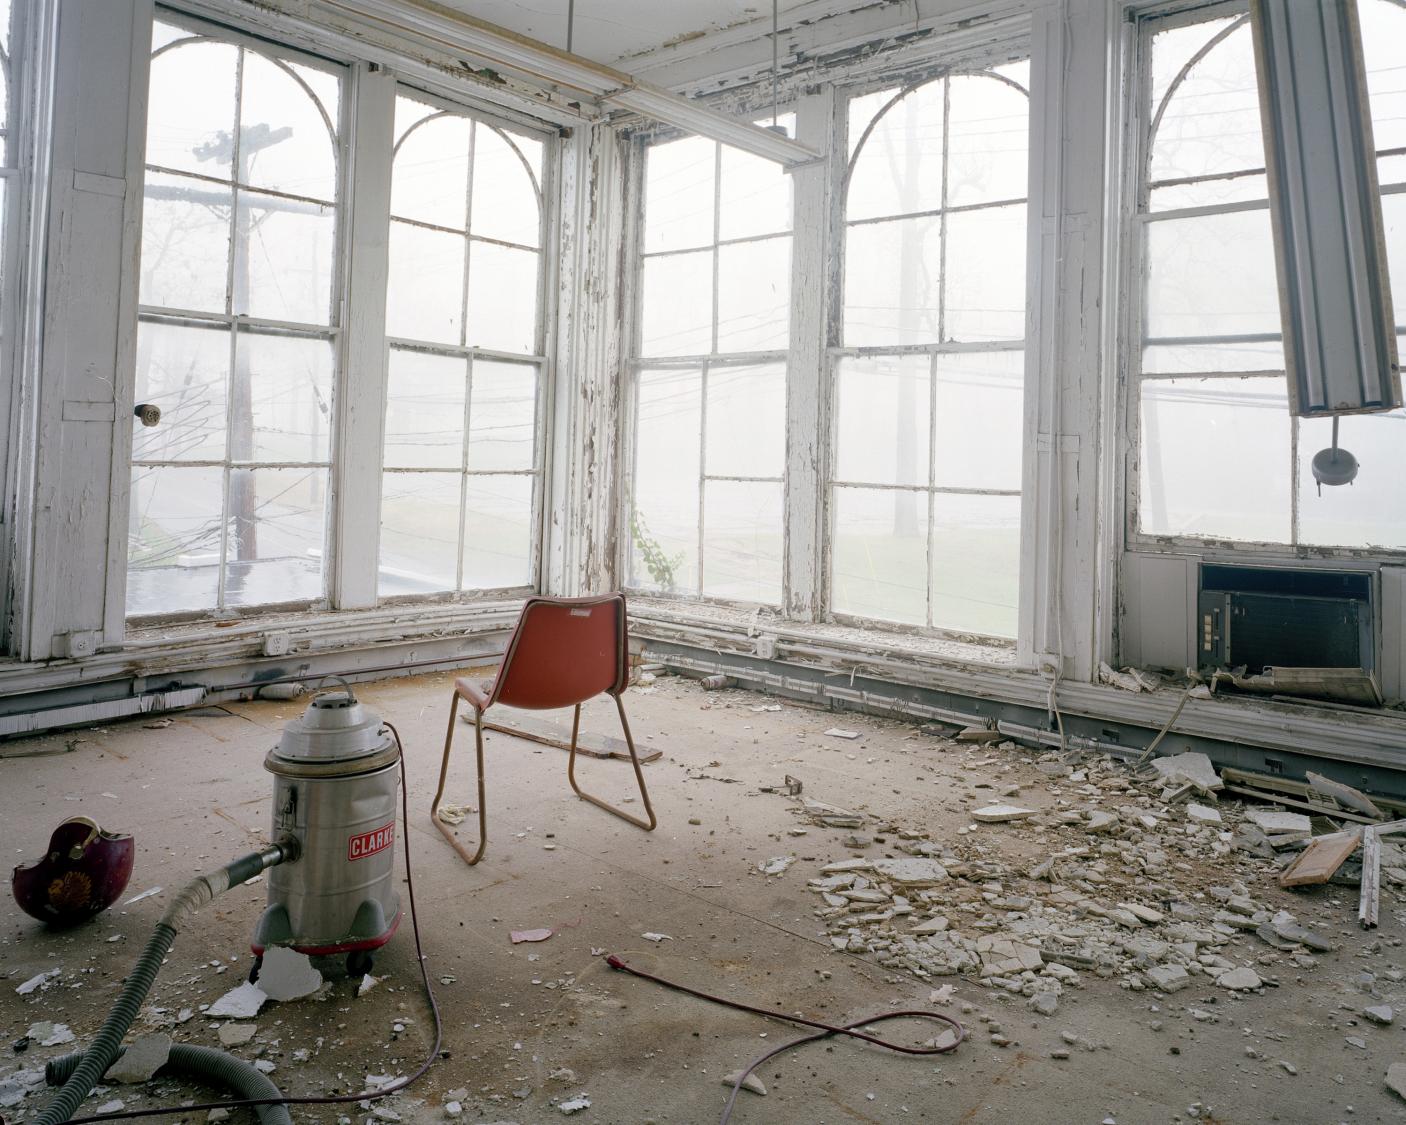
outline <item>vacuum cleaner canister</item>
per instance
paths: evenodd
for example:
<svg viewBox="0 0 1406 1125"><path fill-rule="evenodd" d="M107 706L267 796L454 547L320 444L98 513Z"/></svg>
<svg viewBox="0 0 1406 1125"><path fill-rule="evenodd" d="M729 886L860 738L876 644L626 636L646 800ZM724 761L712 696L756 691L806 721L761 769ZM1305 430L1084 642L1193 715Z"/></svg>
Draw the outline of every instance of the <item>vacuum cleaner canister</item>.
<svg viewBox="0 0 1406 1125"><path fill-rule="evenodd" d="M349 688L318 694L303 715L289 724L263 765L275 776L272 838L297 837L300 858L268 871L268 906L258 922L251 946L257 956L270 946L286 946L309 955L348 954L348 972L356 976L371 969L370 952L391 940L402 916L394 882L397 785L400 779L399 746L379 717L362 706Z"/></svg>

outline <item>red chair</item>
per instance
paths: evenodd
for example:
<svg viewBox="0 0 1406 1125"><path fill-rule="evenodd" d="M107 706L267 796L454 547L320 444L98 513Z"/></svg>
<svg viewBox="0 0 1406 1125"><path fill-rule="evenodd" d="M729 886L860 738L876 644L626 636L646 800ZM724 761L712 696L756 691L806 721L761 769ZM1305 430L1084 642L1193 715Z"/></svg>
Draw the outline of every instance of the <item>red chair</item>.
<svg viewBox="0 0 1406 1125"><path fill-rule="evenodd" d="M481 685L464 678L456 679L438 787L431 809L431 820L469 866L479 862L487 843L484 767L483 717L488 708L499 701L513 707L536 710L574 707L567 781L579 797L649 832L657 825L621 699L628 682L626 607L623 594L615 593L596 597L576 598L531 597L526 601L495 678ZM637 817L581 790L575 779L576 749L582 704L602 693L613 695L648 819ZM438 815L446 782L458 708L461 698L474 707L480 842L471 855Z"/></svg>

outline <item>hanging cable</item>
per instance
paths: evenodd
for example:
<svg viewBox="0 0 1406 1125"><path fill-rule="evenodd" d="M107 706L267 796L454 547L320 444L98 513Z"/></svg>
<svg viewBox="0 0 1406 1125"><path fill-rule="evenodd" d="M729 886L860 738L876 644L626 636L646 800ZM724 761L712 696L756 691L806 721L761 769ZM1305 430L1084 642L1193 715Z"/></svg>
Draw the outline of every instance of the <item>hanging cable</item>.
<svg viewBox="0 0 1406 1125"><path fill-rule="evenodd" d="M566 50L569 54L573 52L574 24L574 12L575 0L568 0L568 22L566 42Z"/></svg>

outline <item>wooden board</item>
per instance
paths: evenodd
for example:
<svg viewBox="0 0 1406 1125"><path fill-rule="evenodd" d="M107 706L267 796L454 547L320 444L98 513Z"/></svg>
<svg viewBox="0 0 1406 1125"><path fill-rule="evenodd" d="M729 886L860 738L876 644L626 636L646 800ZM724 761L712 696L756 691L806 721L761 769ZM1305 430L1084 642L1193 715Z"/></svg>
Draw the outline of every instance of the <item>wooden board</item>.
<svg viewBox="0 0 1406 1125"><path fill-rule="evenodd" d="M1362 840L1362 830L1351 830L1315 838L1279 876L1280 885L1286 887L1321 884L1327 882L1357 848Z"/></svg>
<svg viewBox="0 0 1406 1125"><path fill-rule="evenodd" d="M560 723L540 718L525 712L503 710L503 721L485 721L484 729L510 735L564 750L570 750L570 723ZM594 758L630 760L629 746L622 738L581 730L578 736L577 753ZM637 752L640 763L652 762L662 757L662 751L637 744ZM471 721L471 716L465 715L466 721Z"/></svg>

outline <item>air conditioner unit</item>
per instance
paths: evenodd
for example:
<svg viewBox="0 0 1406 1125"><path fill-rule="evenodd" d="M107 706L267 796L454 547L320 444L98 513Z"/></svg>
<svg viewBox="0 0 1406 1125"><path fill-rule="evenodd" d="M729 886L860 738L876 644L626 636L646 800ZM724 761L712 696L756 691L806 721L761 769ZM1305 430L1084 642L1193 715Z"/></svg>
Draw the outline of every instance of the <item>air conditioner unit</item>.
<svg viewBox="0 0 1406 1125"><path fill-rule="evenodd" d="M1375 675L1376 653L1371 573L1207 564L1201 564L1198 600L1198 665L1241 689L1271 694L1306 695L1372 705L1382 702Z"/></svg>

